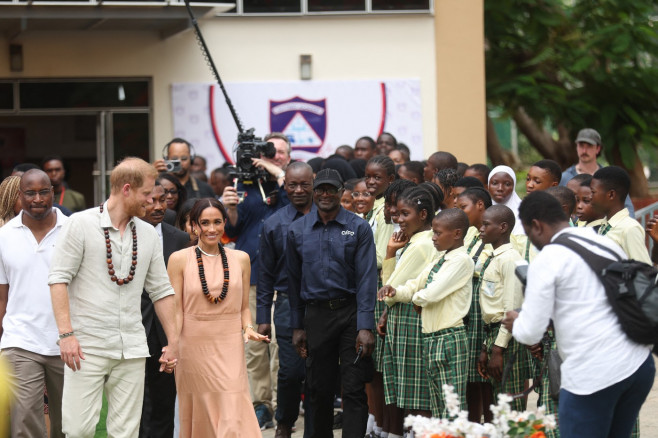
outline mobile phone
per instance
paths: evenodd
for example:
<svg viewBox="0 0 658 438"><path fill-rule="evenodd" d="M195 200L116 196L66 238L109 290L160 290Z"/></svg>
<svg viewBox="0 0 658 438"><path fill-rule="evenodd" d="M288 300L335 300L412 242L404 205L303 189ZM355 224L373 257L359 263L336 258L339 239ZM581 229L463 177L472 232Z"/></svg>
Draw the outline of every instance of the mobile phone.
<svg viewBox="0 0 658 438"><path fill-rule="evenodd" d="M360 345L358 350L357 352L357 356L354 361L353 364L353 365L357 365L361 357L361 355L363 351L363 345Z"/></svg>

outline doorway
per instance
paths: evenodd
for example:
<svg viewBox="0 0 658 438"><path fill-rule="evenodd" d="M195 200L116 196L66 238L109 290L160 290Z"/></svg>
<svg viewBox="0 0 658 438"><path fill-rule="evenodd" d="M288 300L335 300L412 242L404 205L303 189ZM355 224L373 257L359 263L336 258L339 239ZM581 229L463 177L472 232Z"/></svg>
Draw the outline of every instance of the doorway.
<svg viewBox="0 0 658 438"><path fill-rule="evenodd" d="M64 162L68 187L84 194L87 207L100 204L109 196L109 174L115 163L127 156L136 156L150 162L151 138L150 101L149 97L150 81L142 81L136 84L130 81L69 81L63 82L13 81L10 98L13 103L12 108L0 108L0 162L2 177L10 175L15 165L21 163L32 163L40 167L44 158L54 155L61 156ZM7 87L0 87L0 94L6 93ZM7 96L0 96L0 101L7 101Z"/></svg>

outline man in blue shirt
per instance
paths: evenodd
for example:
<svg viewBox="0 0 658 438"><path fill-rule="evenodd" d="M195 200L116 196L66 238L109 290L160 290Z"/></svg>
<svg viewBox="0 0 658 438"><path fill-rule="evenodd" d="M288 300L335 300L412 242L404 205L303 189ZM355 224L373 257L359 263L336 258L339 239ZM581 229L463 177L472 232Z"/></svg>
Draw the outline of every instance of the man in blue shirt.
<svg viewBox="0 0 658 438"><path fill-rule="evenodd" d="M307 163L295 162L289 165L285 172L284 188L291 203L281 209L265 221L261 235L259 257L259 270L257 294L257 313L258 333L271 336L271 311L275 290L276 296L274 315L274 322L279 353L279 365L277 391L277 406L275 416L277 423L276 437L290 437L292 428L298 417L303 383L305 376L305 361L297 355L292 342L292 331L290 327L290 307L288 297L288 285L285 261L285 245L288 228L291 223L310 212L314 213L316 209L313 203L313 170ZM305 413L307 418L304 424L305 437L310 437L312 420L308 408Z"/></svg>
<svg viewBox="0 0 658 438"><path fill-rule="evenodd" d="M343 191L343 184L339 173L332 169L322 169L316 176L313 186L317 212L308 214L289 225L286 248L286 260L293 341L299 355L307 358L307 381L311 395L311 405L313 416L314 437L331 437L333 422L333 397L338 365L340 365L343 405L343 437L360 438L365 435L368 411L365 383L371 380L374 371L371 356L374 346L374 310L377 281L376 255L373 234L366 221L341 207L340 201Z"/></svg>
<svg viewBox="0 0 658 438"><path fill-rule="evenodd" d="M285 168L290 161L290 144L286 137L278 133L272 133L265 137L265 141L273 142L276 152L275 157L270 159L265 157L252 159L254 166L269 173L269 179L261 183L265 199L262 194L257 181L244 181L237 185L237 190L232 186L227 186L223 193L223 202L227 210L227 220L225 230L227 237L236 239L236 249L244 251L249 255L251 262L251 271L249 300L253 323L257 325L256 286L259 274L259 246L264 222L277 211L289 203L283 187ZM274 359L275 363L278 359L275 339L271 344L250 342L246 347L246 362L251 394L259 424L263 430L274 426L272 421L273 411L272 394L277 382L271 375L270 359ZM277 367L273 364L272 369Z"/></svg>

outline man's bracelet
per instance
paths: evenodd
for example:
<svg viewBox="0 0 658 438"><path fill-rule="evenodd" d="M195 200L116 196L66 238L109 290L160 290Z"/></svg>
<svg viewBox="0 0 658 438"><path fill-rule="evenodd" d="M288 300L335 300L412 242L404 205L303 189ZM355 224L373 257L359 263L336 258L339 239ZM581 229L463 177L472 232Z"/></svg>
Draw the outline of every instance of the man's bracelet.
<svg viewBox="0 0 658 438"><path fill-rule="evenodd" d="M285 171L283 170L277 175L277 179L280 179L285 177Z"/></svg>
<svg viewBox="0 0 658 438"><path fill-rule="evenodd" d="M69 337L74 335L74 331L69 331L71 332L64 333L59 335L59 338L60 340L64 338Z"/></svg>
<svg viewBox="0 0 658 438"><path fill-rule="evenodd" d="M74 331L72 331L70 332L64 333L59 335L59 338L56 342L57 346L58 345L60 344L60 340L74 335Z"/></svg>

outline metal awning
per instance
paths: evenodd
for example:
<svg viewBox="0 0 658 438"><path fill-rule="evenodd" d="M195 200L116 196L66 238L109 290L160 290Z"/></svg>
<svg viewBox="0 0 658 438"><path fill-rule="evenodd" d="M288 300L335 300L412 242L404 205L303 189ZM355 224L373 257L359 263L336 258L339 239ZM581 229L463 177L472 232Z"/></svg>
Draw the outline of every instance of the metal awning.
<svg viewBox="0 0 658 438"><path fill-rule="evenodd" d="M127 31L144 30L157 32L163 39L192 27L184 2L179 0L141 1L120 1L86 0L70 1L0 0L0 30L10 41L25 32L36 31ZM190 4L197 19L216 15L234 8L236 3L204 2L191 2Z"/></svg>

